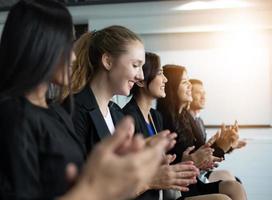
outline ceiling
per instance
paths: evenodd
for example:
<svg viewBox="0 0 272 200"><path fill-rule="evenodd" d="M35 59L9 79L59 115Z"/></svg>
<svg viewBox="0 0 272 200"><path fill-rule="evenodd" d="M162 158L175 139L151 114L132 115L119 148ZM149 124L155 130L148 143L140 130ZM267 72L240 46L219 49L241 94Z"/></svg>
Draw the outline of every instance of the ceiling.
<svg viewBox="0 0 272 200"><path fill-rule="evenodd" d="M59 0L59 1L65 2L66 5L71 6L89 5L105 4L122 3L140 2L145 2L150 1L148 2L155 1L172 1L170 0ZM0 0L0 11L5 11L9 10L10 7L14 4L20 0Z"/></svg>

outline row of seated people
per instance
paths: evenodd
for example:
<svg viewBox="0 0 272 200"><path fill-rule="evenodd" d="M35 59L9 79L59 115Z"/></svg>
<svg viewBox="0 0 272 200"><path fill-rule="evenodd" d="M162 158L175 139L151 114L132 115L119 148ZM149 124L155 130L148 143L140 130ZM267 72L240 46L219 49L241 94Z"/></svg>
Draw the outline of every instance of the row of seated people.
<svg viewBox="0 0 272 200"><path fill-rule="evenodd" d="M238 125L227 128L222 127L221 131L206 142L200 128L196 124L193 117L188 110L188 106L192 100L191 87L185 67L168 65L162 68L158 56L152 53L145 53L144 44L138 35L123 26L110 26L98 31L85 33L73 46L73 29L71 16L66 8L56 0L21 0L11 8L4 28L0 45L0 150L1 167L0 172L0 199L95 199L99 200L110 199L171 199L176 198L190 200L220 199L244 200L246 196L243 186L232 176L225 178L215 174L211 169L224 158L224 154L239 146ZM111 100L114 95L134 96L123 110ZM59 87L52 102L48 104L47 97L50 83ZM151 104L154 99L158 99L158 109L161 113L152 109ZM135 127L130 118L125 118L124 113L133 115ZM203 176L211 179L209 183L204 183Z"/></svg>

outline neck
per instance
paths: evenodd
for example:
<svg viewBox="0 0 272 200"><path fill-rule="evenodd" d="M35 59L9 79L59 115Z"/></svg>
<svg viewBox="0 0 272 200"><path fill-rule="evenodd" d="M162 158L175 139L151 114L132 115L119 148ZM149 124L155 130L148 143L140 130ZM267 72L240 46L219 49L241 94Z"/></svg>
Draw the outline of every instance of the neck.
<svg viewBox="0 0 272 200"><path fill-rule="evenodd" d="M195 117L200 113L200 110L190 109L190 112L194 118Z"/></svg>
<svg viewBox="0 0 272 200"><path fill-rule="evenodd" d="M99 73L95 75L90 84L90 86L93 92L98 104L99 108L103 115L104 116L106 116L108 111L108 104L111 99L114 95L112 91L111 92L111 87L108 82L106 77L103 73Z"/></svg>
<svg viewBox="0 0 272 200"><path fill-rule="evenodd" d="M26 94L25 95L26 98L33 104L40 107L47 108L48 108L48 105L46 101L46 93L48 89L48 85L47 83L43 83L39 85L38 85L35 89Z"/></svg>
<svg viewBox="0 0 272 200"><path fill-rule="evenodd" d="M187 108L188 103L182 103L179 108L179 113L181 113L184 109L188 109Z"/></svg>
<svg viewBox="0 0 272 200"><path fill-rule="evenodd" d="M139 93L135 98L136 101L146 121L149 122L149 120L148 115L152 106L152 102L154 99L154 98L147 95L142 94L144 93L139 92Z"/></svg>

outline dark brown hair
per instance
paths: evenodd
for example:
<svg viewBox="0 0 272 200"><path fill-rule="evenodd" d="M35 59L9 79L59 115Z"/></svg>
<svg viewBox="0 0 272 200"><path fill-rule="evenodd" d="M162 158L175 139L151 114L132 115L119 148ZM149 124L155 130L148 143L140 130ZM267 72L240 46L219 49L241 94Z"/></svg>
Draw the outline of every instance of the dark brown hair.
<svg viewBox="0 0 272 200"><path fill-rule="evenodd" d="M157 54L149 52L146 52L145 55L145 63L143 66L144 81L148 88L149 85L156 76L161 66L160 59L160 58ZM137 84L134 84L134 85L131 91L130 90L130 95L136 96L137 94L138 96L139 88Z"/></svg>
<svg viewBox="0 0 272 200"><path fill-rule="evenodd" d="M198 84L203 85L203 82L201 80L195 79L191 79L189 80L192 85L194 84Z"/></svg>
<svg viewBox="0 0 272 200"><path fill-rule="evenodd" d="M183 75L186 71L185 67L177 65L165 65L163 68L164 74L168 80L165 87L166 97L158 99L157 107L158 111L162 114L165 127L164 128L168 129L177 133L178 137L177 142L180 143L184 143L189 145L195 145L199 148L204 142L198 128L195 123L194 120L190 114L187 109L183 109L181 113L179 113L179 109L180 105L178 94L178 88L181 81ZM196 144L193 143L196 142Z"/></svg>

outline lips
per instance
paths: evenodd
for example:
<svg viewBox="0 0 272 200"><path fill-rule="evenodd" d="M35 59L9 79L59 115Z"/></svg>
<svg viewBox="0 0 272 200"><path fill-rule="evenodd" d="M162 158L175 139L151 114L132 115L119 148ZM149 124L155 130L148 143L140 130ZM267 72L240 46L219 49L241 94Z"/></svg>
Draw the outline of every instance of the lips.
<svg viewBox="0 0 272 200"><path fill-rule="evenodd" d="M134 81L128 81L129 89L132 89L135 83Z"/></svg>

